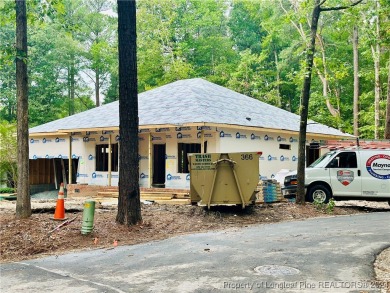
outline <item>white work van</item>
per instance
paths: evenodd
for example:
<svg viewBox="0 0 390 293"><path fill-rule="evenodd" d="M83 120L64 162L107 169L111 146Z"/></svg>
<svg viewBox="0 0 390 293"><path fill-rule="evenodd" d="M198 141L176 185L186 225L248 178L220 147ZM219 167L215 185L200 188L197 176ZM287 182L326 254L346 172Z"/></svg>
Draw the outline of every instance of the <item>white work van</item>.
<svg viewBox="0 0 390 293"><path fill-rule="evenodd" d="M305 169L305 177L306 201L314 202L312 201L327 203L331 197L344 200L349 199L371 200L378 201L388 201L390 205L390 149L365 149L355 148L332 151L326 153ZM284 184L283 193L286 198L294 197L296 193L297 181L296 171L285 177Z"/></svg>

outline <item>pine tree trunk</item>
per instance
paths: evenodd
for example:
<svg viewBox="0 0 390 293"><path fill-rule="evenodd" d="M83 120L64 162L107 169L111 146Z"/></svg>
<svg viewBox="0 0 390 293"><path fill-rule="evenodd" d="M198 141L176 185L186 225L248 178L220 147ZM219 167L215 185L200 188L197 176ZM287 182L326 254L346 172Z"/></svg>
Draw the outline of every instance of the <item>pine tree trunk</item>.
<svg viewBox="0 0 390 293"><path fill-rule="evenodd" d="M375 123L374 136L375 139L379 139L380 116L380 69L379 60L375 60L374 62L375 80L375 99L374 106L375 110L374 119ZM375 55L378 55L380 51L375 51L378 53Z"/></svg>
<svg viewBox="0 0 390 293"><path fill-rule="evenodd" d="M306 140L306 136L308 112L310 93L312 69L313 65L315 48L315 42L317 33L318 23L321 11L329 11L346 9L356 5L363 0L358 0L348 6L331 7L327 8L321 8L321 5L326 1L314 0L315 4L313 10L311 24L310 42L307 49L306 67L305 70L304 81L301 96L300 123L298 147L298 156L297 179L298 182L297 187L296 203L301 204L305 204L305 184Z"/></svg>
<svg viewBox="0 0 390 293"><path fill-rule="evenodd" d="M118 0L118 38L119 60L119 97L120 135L119 193L118 202L118 211L116 221L121 224L133 225L138 223L142 220L141 211L139 181L138 137L138 106L137 83L136 35L136 5L135 0L124 1Z"/></svg>
<svg viewBox="0 0 390 293"><path fill-rule="evenodd" d="M75 100L74 102L75 96L75 73L74 58L74 54L72 54L70 58L71 59L70 64L68 67L67 85L68 89L68 104L69 102L68 109L68 115L70 116L74 114L75 112Z"/></svg>
<svg viewBox="0 0 390 293"><path fill-rule="evenodd" d="M98 107L100 106L100 73L99 68L96 68L95 77L95 106Z"/></svg>
<svg viewBox="0 0 390 293"><path fill-rule="evenodd" d="M26 4L26 0L16 0L16 67L17 108L17 134L18 156L17 160L18 174L17 193L16 214L17 218L26 218L31 216L31 205L29 187L29 158L28 125L28 86L27 63L27 25Z"/></svg>
<svg viewBox="0 0 390 293"><path fill-rule="evenodd" d="M75 60L74 62L75 57L73 53L71 57L70 77L70 115L76 114L75 113Z"/></svg>
<svg viewBox="0 0 390 293"><path fill-rule="evenodd" d="M71 88L70 83L70 74L71 68L70 70L70 65L68 65L67 70L68 71L67 74L67 89L68 105L68 116L72 115L71 114L71 91L70 86Z"/></svg>
<svg viewBox="0 0 390 293"><path fill-rule="evenodd" d="M307 49L307 55L305 72L303 88L301 94L300 126L299 134L298 159L297 181L298 181L296 200L296 203L301 204L305 204L305 173L306 151L306 135L309 103L311 83L312 70L314 57L315 47L315 42L319 18L321 10L320 9L320 4L319 0L315 0L315 6L313 10L311 25L311 29L310 42Z"/></svg>
<svg viewBox="0 0 390 293"><path fill-rule="evenodd" d="M282 104L281 98L280 81L280 72L279 68L278 55L276 50L274 51L275 63L276 71L277 89L277 107L281 108Z"/></svg>
<svg viewBox="0 0 390 293"><path fill-rule="evenodd" d="M354 77L354 86L353 107L353 118L354 134L355 136L359 136L359 74L358 76L359 70L359 65L358 44L358 30L357 26L354 26L353 31L353 55Z"/></svg>
<svg viewBox="0 0 390 293"><path fill-rule="evenodd" d="M390 139L390 57L389 59L389 68L387 86L387 101L386 118L385 131L384 138L386 139Z"/></svg>
<svg viewBox="0 0 390 293"><path fill-rule="evenodd" d="M380 7L379 0L376 0L376 12L377 16L376 21L376 34L375 49L373 45L372 48L372 53L374 61L375 84L375 100L374 105L375 111L374 118L375 126L374 133L374 137L375 139L379 139L380 116L380 94L381 96L380 87L380 43L379 45L380 38L380 34L379 13L379 9Z"/></svg>

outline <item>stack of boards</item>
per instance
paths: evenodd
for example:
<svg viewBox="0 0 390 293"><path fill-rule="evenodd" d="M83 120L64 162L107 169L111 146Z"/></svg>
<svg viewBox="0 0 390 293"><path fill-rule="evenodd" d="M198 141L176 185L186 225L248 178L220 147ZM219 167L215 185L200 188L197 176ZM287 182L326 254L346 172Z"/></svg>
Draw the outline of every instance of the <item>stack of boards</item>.
<svg viewBox="0 0 390 293"><path fill-rule="evenodd" d="M141 196L140 194L141 201L145 201L154 202L160 204L167 204L184 205L191 204L189 193L172 192L168 190L166 191L141 191ZM96 199L117 198L120 193L116 190L108 191L110 190L102 192L98 192Z"/></svg>

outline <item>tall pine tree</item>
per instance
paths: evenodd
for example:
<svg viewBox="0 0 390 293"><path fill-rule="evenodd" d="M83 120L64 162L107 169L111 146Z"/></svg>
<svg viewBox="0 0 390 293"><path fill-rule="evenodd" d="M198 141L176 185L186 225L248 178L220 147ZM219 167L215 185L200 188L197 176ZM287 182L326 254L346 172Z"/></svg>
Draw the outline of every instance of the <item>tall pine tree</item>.
<svg viewBox="0 0 390 293"><path fill-rule="evenodd" d="M118 38L119 60L119 112L120 126L119 124L120 140L119 191L118 204L118 211L116 221L121 224L133 225L138 223L142 220L141 213L139 178L138 137L138 127L139 123L138 116L137 70L136 45L136 5L135 0L118 0Z"/></svg>

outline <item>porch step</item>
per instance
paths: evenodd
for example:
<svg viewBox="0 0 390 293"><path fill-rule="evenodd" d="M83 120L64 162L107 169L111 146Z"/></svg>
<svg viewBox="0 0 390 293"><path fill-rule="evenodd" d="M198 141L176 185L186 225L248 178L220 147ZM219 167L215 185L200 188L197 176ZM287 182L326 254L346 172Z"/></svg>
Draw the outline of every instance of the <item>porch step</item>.
<svg viewBox="0 0 390 293"><path fill-rule="evenodd" d="M142 200L147 200L156 202L157 201L164 201L171 200L173 197L173 195L169 193L163 192L141 192L141 194L140 196Z"/></svg>
<svg viewBox="0 0 390 293"><path fill-rule="evenodd" d="M117 198L119 196L119 192L117 191L100 191L97 193L97 197L112 197Z"/></svg>
<svg viewBox="0 0 390 293"><path fill-rule="evenodd" d="M178 199L189 199L190 197L189 193L172 193L173 197L173 198Z"/></svg>
<svg viewBox="0 0 390 293"><path fill-rule="evenodd" d="M189 192L184 191L184 192L172 190L162 190L154 191L155 189L151 190L153 191L147 190L141 190L140 196L141 200L145 200L154 202L160 204L169 204L178 205L176 204L182 205L191 204ZM95 197L101 199L114 198L118 198L120 192L116 189L109 190L105 189L105 191L99 191Z"/></svg>
<svg viewBox="0 0 390 293"><path fill-rule="evenodd" d="M156 200L153 202L159 203L157 204L162 204L179 205L189 205L191 204L191 200L189 199L172 199L170 200Z"/></svg>
<svg viewBox="0 0 390 293"><path fill-rule="evenodd" d="M105 191L108 192L118 192L118 188L106 188Z"/></svg>

